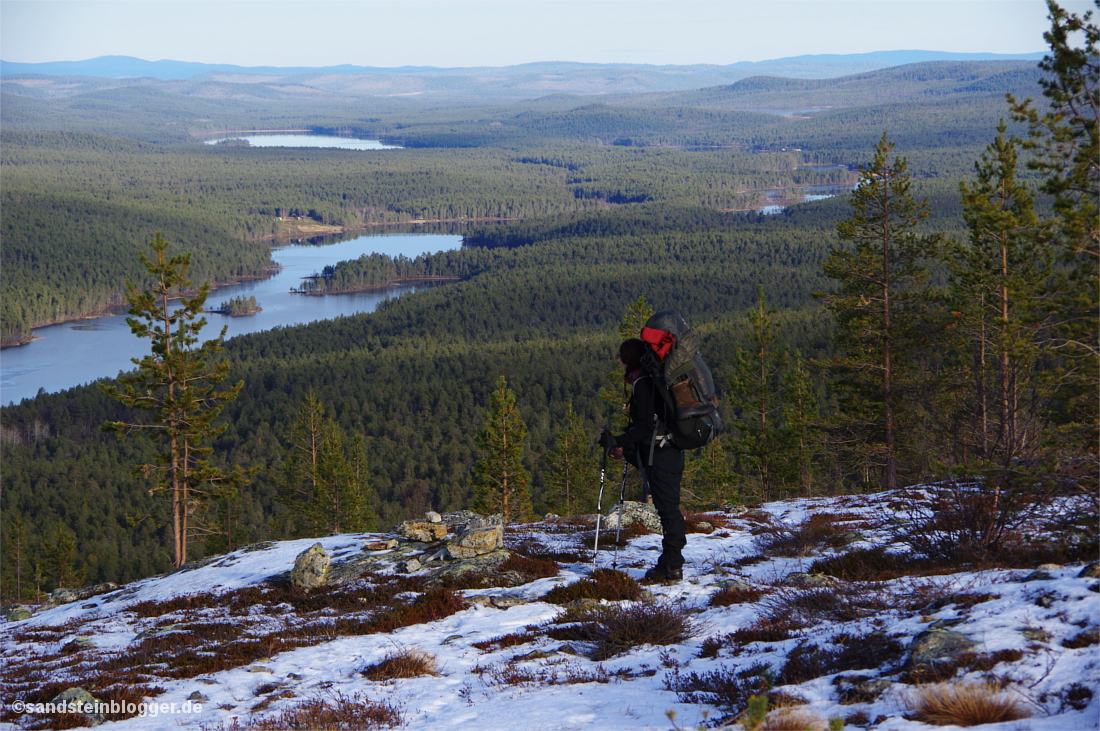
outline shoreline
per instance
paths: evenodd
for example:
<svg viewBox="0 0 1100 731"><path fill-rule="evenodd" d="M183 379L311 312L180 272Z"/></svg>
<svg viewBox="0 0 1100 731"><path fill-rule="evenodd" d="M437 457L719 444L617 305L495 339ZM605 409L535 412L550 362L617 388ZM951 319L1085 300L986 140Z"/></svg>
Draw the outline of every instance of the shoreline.
<svg viewBox="0 0 1100 731"><path fill-rule="evenodd" d="M355 288L320 291L305 291L292 289L290 293L308 296L320 296L332 294L347 294L388 289L394 287L412 285L420 283L462 281L462 277L456 276L438 276L434 277L419 277L401 278L384 283Z"/></svg>
<svg viewBox="0 0 1100 731"><path fill-rule="evenodd" d="M129 304L119 304L115 305L108 305L106 309L95 313L79 315L62 318L58 320L36 325L31 327L32 336L28 339L10 343L0 344L0 350L23 346L42 338L33 335L34 329L74 322L117 316L127 314ZM265 267L265 275L244 276L235 279L211 284L210 294L220 288L231 286L249 281L255 281L270 278L276 272L284 268L274 264ZM171 298L170 301L176 301L183 297L194 296L198 291L190 291ZM204 309L204 314L209 312Z"/></svg>

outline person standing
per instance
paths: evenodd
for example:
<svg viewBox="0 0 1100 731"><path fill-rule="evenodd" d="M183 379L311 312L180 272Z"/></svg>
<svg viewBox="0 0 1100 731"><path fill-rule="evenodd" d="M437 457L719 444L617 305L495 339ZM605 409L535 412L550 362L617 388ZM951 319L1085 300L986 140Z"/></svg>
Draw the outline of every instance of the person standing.
<svg viewBox="0 0 1100 731"><path fill-rule="evenodd" d="M680 581L683 576L682 569L684 562L682 551L686 544L686 524L680 509L681 482L684 468L684 452L673 445L664 428L670 421L665 402L658 390L656 379L642 368L642 358L648 346L641 339L631 338L621 343L618 356L624 372L624 380L632 388L629 403L629 422L625 432L617 436L604 429L598 444L614 457L624 456L641 469L645 494L651 496L662 526L662 553L655 566L646 571L645 579L652 581Z"/></svg>

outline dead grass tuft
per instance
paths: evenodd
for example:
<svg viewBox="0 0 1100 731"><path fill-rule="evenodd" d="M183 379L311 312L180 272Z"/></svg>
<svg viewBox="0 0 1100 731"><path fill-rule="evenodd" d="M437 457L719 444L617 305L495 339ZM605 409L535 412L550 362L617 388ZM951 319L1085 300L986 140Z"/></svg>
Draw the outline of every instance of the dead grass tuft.
<svg viewBox="0 0 1100 731"><path fill-rule="evenodd" d="M764 721L763 725L759 727L759 731L828 731L828 723L815 713L806 709L796 708L783 708L768 714Z"/></svg>
<svg viewBox="0 0 1100 731"><path fill-rule="evenodd" d="M916 689L905 701L915 720L935 725L975 726L985 724L1013 721L1030 717L1031 713L1020 701L1004 693L997 685L990 683L944 683L925 686Z"/></svg>
<svg viewBox="0 0 1100 731"><path fill-rule="evenodd" d="M554 587L539 600L554 604L562 604L583 599L614 601L637 600L642 596L643 591L641 585L634 579L622 572L610 569L596 569L590 576L568 585Z"/></svg>
<svg viewBox="0 0 1100 731"><path fill-rule="evenodd" d="M411 678L426 675L438 675L435 656L418 649L402 648L392 653L382 660L364 668L360 672L368 679L374 681L382 681Z"/></svg>

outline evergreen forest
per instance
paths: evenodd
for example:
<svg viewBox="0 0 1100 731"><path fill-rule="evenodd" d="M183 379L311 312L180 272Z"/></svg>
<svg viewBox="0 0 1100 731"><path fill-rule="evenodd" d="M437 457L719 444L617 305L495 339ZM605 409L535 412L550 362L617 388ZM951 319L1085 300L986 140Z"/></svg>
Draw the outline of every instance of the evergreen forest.
<svg viewBox="0 0 1100 731"><path fill-rule="evenodd" d="M503 509L512 517L595 510L599 430L621 427L623 396L615 349L652 311L678 310L697 332L718 386L727 433L687 459L685 510L961 478L989 487L997 502L977 541L993 551L1025 483L1051 491L1096 488L1096 207L1096 169L1046 144L1069 126L1085 148L1096 143L1095 51L1076 65L1004 61L924 62L832 79L756 77L706 89L516 100L471 96L284 98L258 84L227 98L141 86L98 88L64 97L38 98L6 83L0 106L2 342L25 343L34 327L105 312L157 283L142 260L152 240L168 242L168 256L187 254L185 296L206 297L202 287L265 275L272 243L294 233L291 218L342 231L421 223L465 234L461 249L412 259L375 254L328 267L302 293L330 296L405 280L437 280L436 286L384 302L375 312L233 338L202 350L228 385L204 436L209 449L191 480L234 478L179 509L193 511L191 541L173 557L173 511L146 465L164 462L155 440L114 435L102 427L147 418L119 400L114 380L39 396L0 409L3 549L0 586L5 601L28 600L63 585L129 581L248 543L341 530L382 529L422 513L492 505L494 422L515 430L521 448L506 458L525 491ZM402 146L365 152L203 144L215 135L242 128L341 131ZM805 188L843 185L851 194L800 203ZM1093 102L1082 118L1067 117L1067 93ZM787 206L774 216L756 210L777 199ZM1083 80L1084 90L1058 85L1067 74ZM880 255L898 267L882 283ZM256 304L224 302L219 309L246 312ZM1050 59L1073 54L1054 40ZM867 235L878 221L891 233ZM218 339L214 323L199 338Z"/></svg>

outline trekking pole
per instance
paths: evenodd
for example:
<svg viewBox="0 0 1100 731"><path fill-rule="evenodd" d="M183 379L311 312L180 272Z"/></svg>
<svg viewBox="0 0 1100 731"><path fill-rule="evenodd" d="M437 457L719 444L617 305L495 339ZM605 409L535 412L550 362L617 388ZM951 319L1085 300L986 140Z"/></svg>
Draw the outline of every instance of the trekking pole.
<svg viewBox="0 0 1100 731"><path fill-rule="evenodd" d="M600 465L600 484L597 502L597 516L593 558L592 563L595 568L598 553L598 547L601 517L602 517L602 497L604 489L607 463L607 450L602 450Z"/></svg>
<svg viewBox="0 0 1100 731"><path fill-rule="evenodd" d="M628 474L628 464L624 456L624 462L622 470L622 476L618 506L618 520L616 533L615 552L613 560L613 569L617 569L617 561L619 553L623 523L624 503L625 488Z"/></svg>

